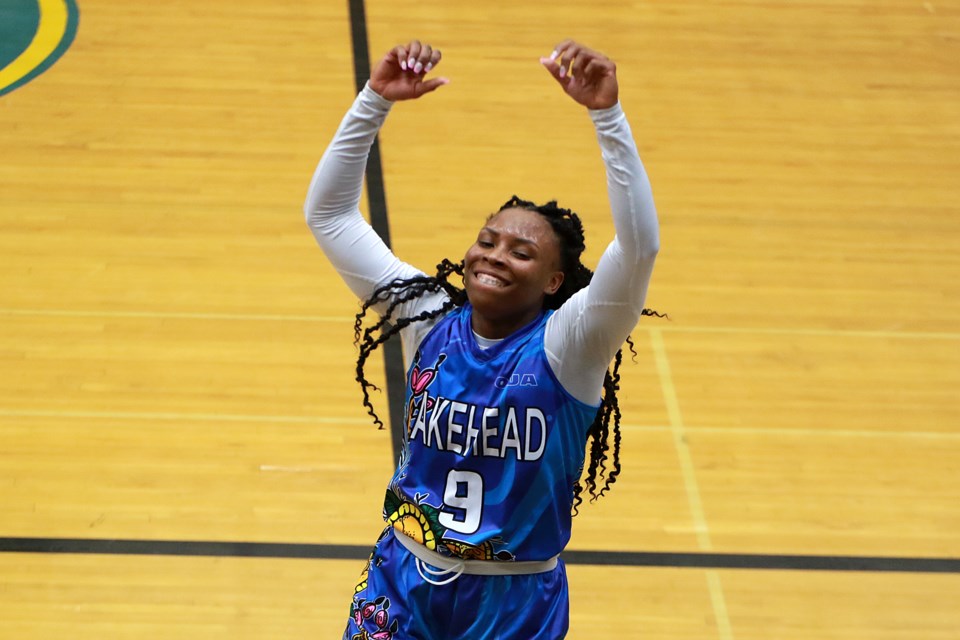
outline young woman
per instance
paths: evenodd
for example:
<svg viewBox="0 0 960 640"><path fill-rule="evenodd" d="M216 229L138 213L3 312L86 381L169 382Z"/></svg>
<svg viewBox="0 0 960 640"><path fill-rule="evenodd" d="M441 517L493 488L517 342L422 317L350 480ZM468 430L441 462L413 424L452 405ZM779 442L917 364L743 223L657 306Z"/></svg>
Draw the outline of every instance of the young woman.
<svg viewBox="0 0 960 640"><path fill-rule="evenodd" d="M358 208L368 150L394 102L419 98L447 83L446 79L425 77L441 60L441 51L416 41L393 48L377 65L316 168L304 209L317 241L353 292L365 303L356 324L360 351L357 375L369 413L379 422L368 399L363 366L369 353L393 334L400 333L407 372L405 444L383 508L388 526L377 543L351 604L345 639L553 639L565 637L568 626L568 594L564 564L558 557L569 539L572 513L584 487L594 496L604 493L619 473L619 410L616 400L620 347L645 311L643 304L659 244L657 219L649 183L619 101L615 64L604 56L568 39L540 61L568 96L589 110L606 167L609 195L616 233L593 273L580 263L584 235L578 216L552 202L539 206L515 196L486 220L460 263L444 261L432 277L396 258L364 220ZM378 312L381 320L364 329L361 322L368 308ZM583 486L579 482L588 445L591 458ZM613 459L607 472L611 418L613 425ZM448 280L452 273L462 277L463 289Z"/></svg>

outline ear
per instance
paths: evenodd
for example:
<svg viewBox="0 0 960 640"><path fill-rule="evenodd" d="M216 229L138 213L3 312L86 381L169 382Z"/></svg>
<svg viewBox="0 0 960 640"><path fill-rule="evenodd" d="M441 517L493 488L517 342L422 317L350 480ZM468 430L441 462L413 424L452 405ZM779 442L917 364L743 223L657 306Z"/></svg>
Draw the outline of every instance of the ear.
<svg viewBox="0 0 960 640"><path fill-rule="evenodd" d="M551 295L555 294L562 284L564 280L564 273L561 271L554 271L551 275L544 289L545 295Z"/></svg>

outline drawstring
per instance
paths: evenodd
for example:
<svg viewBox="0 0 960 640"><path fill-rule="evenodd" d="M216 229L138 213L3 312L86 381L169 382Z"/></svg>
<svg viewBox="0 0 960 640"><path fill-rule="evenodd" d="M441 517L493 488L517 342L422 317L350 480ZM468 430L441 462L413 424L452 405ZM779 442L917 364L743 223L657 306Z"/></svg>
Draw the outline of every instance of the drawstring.
<svg viewBox="0 0 960 640"><path fill-rule="evenodd" d="M521 561L503 562L455 558L441 555L436 551L427 548L410 537L394 529L393 534L395 540L414 556L416 569L423 580L433 585L440 586L448 584L458 579L462 574L475 575L524 575L554 571L558 565L558 556L542 561ZM447 567L442 570L436 567Z"/></svg>
<svg viewBox="0 0 960 640"><path fill-rule="evenodd" d="M457 561L454 566L447 569L433 569L425 562L416 557L415 564L419 574L425 581L436 586L442 586L457 580L464 571L465 565L462 561ZM432 576L450 576L442 580L435 580L425 574L428 573Z"/></svg>

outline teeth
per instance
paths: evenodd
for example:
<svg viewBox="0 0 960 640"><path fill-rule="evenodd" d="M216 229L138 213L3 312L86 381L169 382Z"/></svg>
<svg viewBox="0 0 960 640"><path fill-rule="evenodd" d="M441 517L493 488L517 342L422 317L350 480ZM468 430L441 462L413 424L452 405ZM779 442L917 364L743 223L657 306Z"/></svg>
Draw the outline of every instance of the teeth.
<svg viewBox="0 0 960 640"><path fill-rule="evenodd" d="M480 282L484 284L500 287L504 286L504 283L500 279L490 275L482 273L478 273L480 274L476 274L476 279Z"/></svg>

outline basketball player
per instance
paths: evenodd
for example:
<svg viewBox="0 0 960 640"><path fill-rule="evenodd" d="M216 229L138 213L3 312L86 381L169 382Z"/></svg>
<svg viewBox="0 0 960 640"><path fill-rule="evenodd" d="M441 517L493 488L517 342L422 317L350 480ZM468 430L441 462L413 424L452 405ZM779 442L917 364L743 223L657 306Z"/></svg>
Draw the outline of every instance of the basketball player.
<svg viewBox="0 0 960 640"><path fill-rule="evenodd" d="M426 78L442 59L440 51L417 41L394 47L377 64L318 165L304 206L308 224L324 252L363 305L356 328L360 352L356 373L368 412L382 426L370 403L364 365L372 350L399 332L407 371L405 443L385 496L384 515L388 525L375 546L352 601L344 639L528 640L564 638L569 625L567 580L560 554L570 537L571 519L584 489L595 498L609 488L619 472L619 409L616 396L621 346L645 310L643 305L659 244L657 219L649 183L619 101L615 64L606 57L568 39L540 62L566 94L589 111L602 152L616 233L593 273L579 261L585 243L578 215L551 202L541 206L514 196L482 224L476 240L459 263L444 260L432 277L396 258L362 217L358 208L365 165L371 144L395 101L416 99L448 83L445 78ZM360 324L370 309L380 316L371 327ZM588 447L589 465L580 483ZM448 278L462 278L462 289Z"/></svg>

